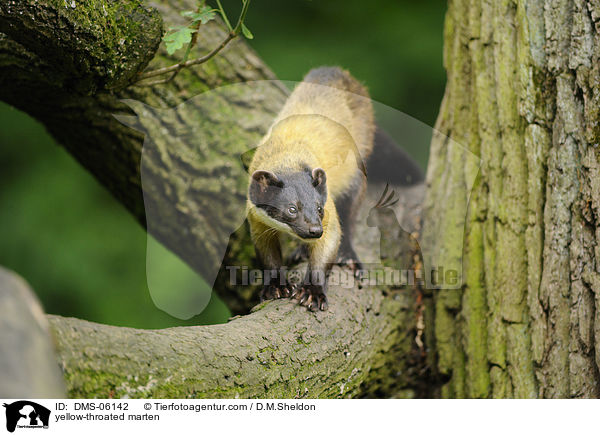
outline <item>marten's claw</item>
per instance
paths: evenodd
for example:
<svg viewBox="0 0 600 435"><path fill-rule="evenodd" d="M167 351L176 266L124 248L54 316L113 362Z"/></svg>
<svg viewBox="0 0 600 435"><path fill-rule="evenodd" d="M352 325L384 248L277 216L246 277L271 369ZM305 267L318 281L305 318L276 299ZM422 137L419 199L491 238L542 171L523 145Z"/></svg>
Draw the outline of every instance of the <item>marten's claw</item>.
<svg viewBox="0 0 600 435"><path fill-rule="evenodd" d="M322 311L326 311L328 308L327 300L325 295L323 294L319 294L321 295L318 295L314 298L313 303L309 309L312 311L317 311L317 309L321 310Z"/></svg>
<svg viewBox="0 0 600 435"><path fill-rule="evenodd" d="M291 287L291 291L290 298L296 299L300 299L299 298L300 293L303 289L297 285L292 285Z"/></svg>
<svg viewBox="0 0 600 435"><path fill-rule="evenodd" d="M274 292L272 286L264 286L262 290L261 289L260 298L261 302L266 301L264 300L274 299Z"/></svg>
<svg viewBox="0 0 600 435"><path fill-rule="evenodd" d="M309 296L309 294L306 288L302 287L296 287L293 292L292 297L298 301L301 305L304 305Z"/></svg>
<svg viewBox="0 0 600 435"><path fill-rule="evenodd" d="M361 275L363 270L363 266L356 255L352 249L352 251L339 253L338 262L340 265L348 267L354 274L355 278L359 278Z"/></svg>
<svg viewBox="0 0 600 435"><path fill-rule="evenodd" d="M265 285L262 290L260 297L261 301L269 300L274 299L287 298L290 294L289 289L285 288L281 288L277 286L273 285Z"/></svg>
<svg viewBox="0 0 600 435"><path fill-rule="evenodd" d="M300 301L300 305L309 307L311 305L312 301L312 296L309 292L305 292L301 298Z"/></svg>
<svg viewBox="0 0 600 435"><path fill-rule="evenodd" d="M286 286L279 289L281 299L282 298L287 298L291 297L291 289Z"/></svg>
<svg viewBox="0 0 600 435"><path fill-rule="evenodd" d="M358 261L354 259L348 259L345 264L353 273L356 278L360 277L363 268L361 263Z"/></svg>
<svg viewBox="0 0 600 435"><path fill-rule="evenodd" d="M298 289L293 295L294 298L298 299L300 305L305 306L311 311L317 311L319 310L324 311L328 309L327 299L325 295L320 288L312 287L303 287Z"/></svg>

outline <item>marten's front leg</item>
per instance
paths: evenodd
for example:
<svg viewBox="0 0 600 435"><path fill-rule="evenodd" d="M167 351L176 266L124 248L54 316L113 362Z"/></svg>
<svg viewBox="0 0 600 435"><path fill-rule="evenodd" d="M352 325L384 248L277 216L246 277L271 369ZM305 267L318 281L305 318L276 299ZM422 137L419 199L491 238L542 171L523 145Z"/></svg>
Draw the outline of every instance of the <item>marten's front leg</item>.
<svg viewBox="0 0 600 435"><path fill-rule="evenodd" d="M300 304L312 311L322 310L323 311L327 310L328 306L326 294L328 283L328 276L336 257L340 242L341 234L339 230L339 225L336 219L329 227L322 237L313 243L308 244L309 263L305 279L301 288L297 290L294 296L299 299Z"/></svg>
<svg viewBox="0 0 600 435"><path fill-rule="evenodd" d="M251 235L254 243L257 256L263 275L263 287L260 296L261 301L269 299L277 299L290 297L291 291L285 280L285 275L282 266L282 255L278 232L257 221L251 227Z"/></svg>
<svg viewBox="0 0 600 435"><path fill-rule="evenodd" d="M315 311L320 310L324 311L328 309L328 304L326 295L328 280L328 275L331 265L325 268L317 269L308 268L302 287L294 290L293 296L298 299L300 304L307 307L311 311Z"/></svg>

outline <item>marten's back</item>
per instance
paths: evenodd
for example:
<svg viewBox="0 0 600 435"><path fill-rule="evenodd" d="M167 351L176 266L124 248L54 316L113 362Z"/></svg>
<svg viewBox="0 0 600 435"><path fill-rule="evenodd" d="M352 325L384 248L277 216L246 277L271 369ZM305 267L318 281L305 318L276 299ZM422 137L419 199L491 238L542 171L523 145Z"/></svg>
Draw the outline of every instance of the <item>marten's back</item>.
<svg viewBox="0 0 600 435"><path fill-rule="evenodd" d="M365 88L347 72L337 67L322 67L310 71L289 97L270 130L256 152L250 167L251 172L260 169L287 171L302 170L304 166L321 167L326 171L328 190L333 197L348 190L353 183L357 170L364 170L364 163L371 152L373 144L374 126L372 105Z"/></svg>
<svg viewBox="0 0 600 435"><path fill-rule="evenodd" d="M371 153L375 128L372 105L366 88L355 79L346 71L338 67L320 67L310 71L296 88L286 102L277 119L281 120L291 115L316 114L326 117L346 128L352 137L364 162Z"/></svg>

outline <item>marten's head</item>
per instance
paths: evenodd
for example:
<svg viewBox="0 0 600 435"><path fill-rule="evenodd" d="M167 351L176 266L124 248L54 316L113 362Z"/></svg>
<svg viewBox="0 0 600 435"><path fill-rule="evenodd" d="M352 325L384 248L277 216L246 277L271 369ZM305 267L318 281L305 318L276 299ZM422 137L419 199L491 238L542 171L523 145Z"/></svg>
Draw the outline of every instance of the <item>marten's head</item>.
<svg viewBox="0 0 600 435"><path fill-rule="evenodd" d="M306 168L305 170L293 172L281 172L276 174L270 171L262 170L257 170L252 174L249 189L249 199L254 204L259 215L267 225L296 236L302 239L317 239L323 234L323 222L325 203L327 198L326 175L323 169L319 168L312 169Z"/></svg>

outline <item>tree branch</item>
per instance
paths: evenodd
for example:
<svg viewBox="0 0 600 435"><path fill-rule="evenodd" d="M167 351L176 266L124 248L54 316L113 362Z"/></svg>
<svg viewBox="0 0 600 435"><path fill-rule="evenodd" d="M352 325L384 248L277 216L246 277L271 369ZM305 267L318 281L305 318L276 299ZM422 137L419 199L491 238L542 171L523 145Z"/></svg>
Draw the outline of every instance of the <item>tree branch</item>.
<svg viewBox="0 0 600 435"><path fill-rule="evenodd" d="M251 314L237 317L222 325L174 328L155 331L106 326L81 320L50 316L50 320L58 345L59 362L63 369L70 397L206 397L231 398L236 397L295 398L378 396L382 397L423 395L430 388L423 374L422 349L418 349L415 341L417 304L415 289L393 290L386 286L359 286L348 288L333 284L328 292L330 308L325 312L311 313L291 300L270 301L262 304ZM395 189L401 199L395 214L404 216L402 228L416 230L423 190L423 185L405 189ZM398 251L395 261L411 262L415 246L406 247L402 229L389 220L380 224L394 230L385 235ZM364 234L357 239L357 248L361 253L374 248L372 240ZM382 185L372 186L373 193L381 191ZM368 206L360 211L362 217L368 212Z"/></svg>
<svg viewBox="0 0 600 435"><path fill-rule="evenodd" d="M410 292L398 293L395 298L387 297L382 291L368 288L343 289L338 287L330 292L330 311L311 314L291 300L272 301L263 305L254 313L236 318L224 325L185 327L154 331L105 326L80 320L49 316L58 342L59 357L71 397L97 397L260 398L287 398L348 397L381 395L386 396L412 387L417 374L409 366L414 334L406 327L414 317L414 298Z"/></svg>
<svg viewBox="0 0 600 435"><path fill-rule="evenodd" d="M239 157L257 143L286 97L286 93L270 71L242 41L233 41L216 57L195 70L187 70L169 83L151 88L127 87L150 60L152 69L173 64L175 60L162 50L156 52L162 33L161 19L175 25L185 20L179 13L181 9L193 9L194 1L172 4L167 0L152 3L159 10L146 8L137 0L77 3L75 8L67 7L63 1L45 0L33 4L13 1L0 5L0 40L0 98L35 117L46 126L49 132L126 207L149 232L213 284L215 270L220 264L224 253L214 248L239 226L238 212L228 205L241 203L240 190L248 178ZM114 119L117 113L133 113L120 101L129 100L144 104L149 108L175 108L204 91L229 84L259 80L274 80L262 83L258 100L256 86L240 87L238 92L220 103L237 112L227 119L215 115L215 100L206 99L204 104L187 105L185 116L152 119L152 131L139 127L152 136L144 162L147 179L155 183L142 193L141 166L144 135ZM257 301L251 296L220 285L219 294L235 313L245 312ZM198 49L207 50L219 44L229 32L215 21L203 26ZM215 173L227 178L218 195L218 203L205 204L198 200L198 191L214 191ZM192 144L172 134L173 129L184 129L197 134ZM146 219L146 210L153 210L152 221ZM181 189L189 184L194 179L193 188ZM151 149L167 151L153 153Z"/></svg>

